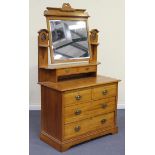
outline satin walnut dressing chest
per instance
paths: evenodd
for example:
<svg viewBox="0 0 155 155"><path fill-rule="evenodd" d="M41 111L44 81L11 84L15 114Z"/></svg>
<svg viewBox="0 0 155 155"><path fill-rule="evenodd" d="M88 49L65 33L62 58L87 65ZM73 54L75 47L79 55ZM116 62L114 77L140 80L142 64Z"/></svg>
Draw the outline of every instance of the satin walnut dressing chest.
<svg viewBox="0 0 155 155"><path fill-rule="evenodd" d="M97 67L100 63L97 60L98 32L100 32L96 29L88 30L87 24L87 20L89 16L85 11L85 9L73 9L67 2L60 8L53 8L47 7L44 13L47 21L47 29L43 29L39 31L38 40L38 82L41 86L41 126L40 139L56 149L60 151L64 151L76 144L98 137L108 134L112 134L117 133L118 129L117 124L117 108L118 86L119 80L105 76L97 75Z"/></svg>

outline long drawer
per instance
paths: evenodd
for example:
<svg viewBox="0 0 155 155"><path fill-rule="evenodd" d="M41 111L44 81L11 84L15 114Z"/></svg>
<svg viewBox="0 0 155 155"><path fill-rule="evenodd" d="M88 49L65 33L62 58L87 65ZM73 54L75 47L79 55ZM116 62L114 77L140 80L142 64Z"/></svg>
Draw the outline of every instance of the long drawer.
<svg viewBox="0 0 155 155"><path fill-rule="evenodd" d="M91 117L98 115L103 114L114 111L115 109L116 104L115 103L115 97L110 97L112 98L108 98L95 101L85 102L87 103L82 103L77 105L66 107L65 106L64 113L64 120L65 124L77 121Z"/></svg>
<svg viewBox="0 0 155 155"><path fill-rule="evenodd" d="M114 112L110 113L104 115L101 115L94 117L89 118L84 120L72 123L65 125L64 132L64 139L66 139L81 135L90 131L91 131L102 128L106 130L107 129L113 128L114 126Z"/></svg>
<svg viewBox="0 0 155 155"><path fill-rule="evenodd" d="M117 88L116 84L112 84L108 85L104 85L96 87L95 86L92 90L92 99L96 100L109 97L116 96L117 94Z"/></svg>

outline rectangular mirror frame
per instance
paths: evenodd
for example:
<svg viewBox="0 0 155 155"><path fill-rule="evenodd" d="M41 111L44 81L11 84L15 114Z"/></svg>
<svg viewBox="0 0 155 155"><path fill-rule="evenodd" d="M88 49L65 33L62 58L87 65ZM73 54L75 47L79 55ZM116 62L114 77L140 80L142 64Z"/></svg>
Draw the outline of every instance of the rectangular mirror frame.
<svg viewBox="0 0 155 155"><path fill-rule="evenodd" d="M56 63L61 63L72 62L85 61L89 61L91 59L92 55L91 51L90 38L88 23L88 19L89 15L86 13L84 9L74 9L70 8L64 9L63 7L61 8L46 8L49 10L45 10L44 15L46 16L47 28L49 32L49 46L50 52L51 64ZM88 40L88 46L89 58L78 58L62 60L54 60L54 52L52 48L52 36L50 28L50 20L59 20L76 21L85 21L86 23L87 34Z"/></svg>

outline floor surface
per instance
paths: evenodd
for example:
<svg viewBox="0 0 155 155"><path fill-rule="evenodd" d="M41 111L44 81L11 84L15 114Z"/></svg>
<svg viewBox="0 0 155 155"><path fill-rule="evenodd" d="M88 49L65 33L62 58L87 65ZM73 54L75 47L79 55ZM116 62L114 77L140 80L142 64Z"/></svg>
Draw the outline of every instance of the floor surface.
<svg viewBox="0 0 155 155"><path fill-rule="evenodd" d="M30 113L29 120L30 118L29 127L29 133L30 131L29 138L29 145L30 143L29 152L30 152L29 155L62 155L60 154L67 155L125 155L125 110L118 110L118 125L119 131L117 134L104 136L81 144L77 145L62 153L49 146L49 145L43 142L39 139L40 125L40 111L30 111Z"/></svg>

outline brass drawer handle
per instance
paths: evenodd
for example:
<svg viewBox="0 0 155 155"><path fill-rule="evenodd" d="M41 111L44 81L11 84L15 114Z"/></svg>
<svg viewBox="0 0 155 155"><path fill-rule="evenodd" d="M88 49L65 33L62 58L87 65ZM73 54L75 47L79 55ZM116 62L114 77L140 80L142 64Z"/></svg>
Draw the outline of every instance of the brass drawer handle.
<svg viewBox="0 0 155 155"><path fill-rule="evenodd" d="M108 92L108 90L105 90L101 93L104 95L106 95Z"/></svg>
<svg viewBox="0 0 155 155"><path fill-rule="evenodd" d="M65 72L68 73L71 71L69 69L65 69Z"/></svg>
<svg viewBox="0 0 155 155"><path fill-rule="evenodd" d="M81 128L80 126L77 126L74 128L75 132L79 132Z"/></svg>
<svg viewBox="0 0 155 155"><path fill-rule="evenodd" d="M101 121L101 125L102 124L106 123L107 120L106 119L102 119Z"/></svg>
<svg viewBox="0 0 155 155"><path fill-rule="evenodd" d="M80 100L82 96L81 95L77 95L76 97L75 95L76 100Z"/></svg>
<svg viewBox="0 0 155 155"><path fill-rule="evenodd" d="M108 106L106 105L108 104L104 103L100 106L104 109Z"/></svg>
<svg viewBox="0 0 155 155"><path fill-rule="evenodd" d="M86 70L89 70L89 67L87 67Z"/></svg>
<svg viewBox="0 0 155 155"><path fill-rule="evenodd" d="M79 109L75 111L75 115L80 115L82 111Z"/></svg>

